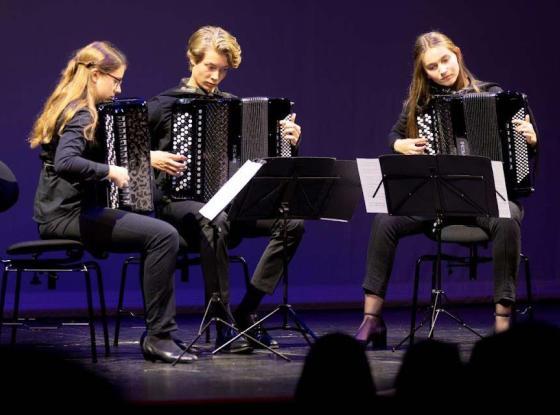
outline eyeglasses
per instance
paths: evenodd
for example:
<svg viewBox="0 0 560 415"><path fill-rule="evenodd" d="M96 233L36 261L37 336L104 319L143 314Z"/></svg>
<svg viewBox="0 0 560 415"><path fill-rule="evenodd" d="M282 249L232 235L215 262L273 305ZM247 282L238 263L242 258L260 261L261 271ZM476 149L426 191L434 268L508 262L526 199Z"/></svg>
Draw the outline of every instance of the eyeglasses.
<svg viewBox="0 0 560 415"><path fill-rule="evenodd" d="M119 78L107 72L102 72L106 75L112 78L113 79L115 88L120 86L122 84L123 80L123 78Z"/></svg>

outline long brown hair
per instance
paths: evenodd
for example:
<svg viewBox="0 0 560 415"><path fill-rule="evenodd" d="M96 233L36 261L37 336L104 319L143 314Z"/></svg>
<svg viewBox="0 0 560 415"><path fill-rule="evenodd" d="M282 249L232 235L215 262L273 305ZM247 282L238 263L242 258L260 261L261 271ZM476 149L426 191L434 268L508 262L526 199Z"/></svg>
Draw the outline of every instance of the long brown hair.
<svg viewBox="0 0 560 415"><path fill-rule="evenodd" d="M451 89L460 90L471 85L478 93L477 81L471 72L467 69L460 49L449 37L439 32L428 32L418 36L415 42L413 55L414 59L413 73L408 96L404 104L406 109L407 119L406 129L407 137L412 138L416 138L418 134L416 123L417 110L429 103L431 97L430 88L430 83L423 66L423 58L425 53L428 49L441 46L446 48L456 54L459 68L458 78Z"/></svg>
<svg viewBox="0 0 560 415"><path fill-rule="evenodd" d="M91 114L92 122L84 128L84 137L88 140L93 140L98 117L95 104L93 84L91 80L91 73L94 69L107 74L127 65L127 60L123 53L110 43L105 41L98 41L89 44L75 52L73 56L67 64L54 91L46 101L40 114L35 122L28 140L32 148L51 142L54 135L60 135L67 124L80 109L86 108Z"/></svg>

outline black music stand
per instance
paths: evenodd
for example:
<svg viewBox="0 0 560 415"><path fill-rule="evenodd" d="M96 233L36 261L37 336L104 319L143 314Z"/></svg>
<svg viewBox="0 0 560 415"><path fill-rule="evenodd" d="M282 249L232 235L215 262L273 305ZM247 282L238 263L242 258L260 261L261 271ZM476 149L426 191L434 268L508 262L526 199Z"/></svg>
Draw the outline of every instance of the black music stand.
<svg viewBox="0 0 560 415"><path fill-rule="evenodd" d="M224 347L278 313L283 315L283 325L269 328L268 330L280 329L297 331L302 334L308 344L312 344L308 336L316 340L317 336L296 313L288 300L287 220L292 219L304 219L309 220L330 219L344 221L350 220L360 197L360 187L356 161L336 160L332 158L315 158L295 157L293 158L269 158L264 160L265 164L248 184L236 197L228 214L229 220L279 219L283 224L283 302L272 311L223 345ZM289 325L290 318L296 327ZM217 352L222 348L218 348L213 353Z"/></svg>
<svg viewBox="0 0 560 415"><path fill-rule="evenodd" d="M436 236L437 248L435 267L435 286L432 291L430 326L428 338L432 338L439 315L443 313L479 337L483 337L458 317L445 310L442 305L443 290L441 276L441 232L448 218L474 217L481 216L495 217L499 216L493 172L490 159L484 157L445 155L428 156L424 155L415 156L387 155L379 158L382 173L388 212L391 215L422 217L434 221L432 230ZM418 326L392 350L397 349L429 320L427 316Z"/></svg>

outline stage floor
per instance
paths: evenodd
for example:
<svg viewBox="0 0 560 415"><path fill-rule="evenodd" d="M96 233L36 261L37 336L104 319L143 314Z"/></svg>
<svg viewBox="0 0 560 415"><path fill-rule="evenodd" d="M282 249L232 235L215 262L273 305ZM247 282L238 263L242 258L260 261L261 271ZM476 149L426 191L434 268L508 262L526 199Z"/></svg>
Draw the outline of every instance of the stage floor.
<svg viewBox="0 0 560 415"><path fill-rule="evenodd" d="M118 389L127 400L138 404L163 403L185 403L257 401L289 401L293 394L309 346L299 333L282 330L270 332L280 343L280 351L292 360L287 362L266 351L261 350L248 355L211 354L214 335L212 331L212 343L204 344L204 336L197 344L203 348L199 360L191 364L172 366L168 364L145 361L140 353L139 340L143 330L142 319L138 317L128 317L123 321L119 346L111 348L111 356L104 356L101 339L101 327L97 327L99 360L95 365L90 359L88 326L67 326L57 329L39 329L19 328L18 333L18 345L28 345L37 350L55 350L63 353L66 359L80 363L108 381ZM362 319L359 310L323 310L319 311L304 311L298 313L312 330L319 336L336 331L353 334ZM374 380L379 393L389 396L406 348L399 350L367 351ZM458 344L464 361L468 359L477 337L445 315L441 315L434 338ZM483 335L491 334L493 317L491 305L445 308L459 316ZM388 328L389 347L395 346L408 332L410 309L386 309L385 317ZM178 337L188 340L194 338L201 316L197 315L180 315L178 319L179 326ZM535 315L538 320L556 324L560 323L560 304L537 304ZM2 344L8 343L9 328L3 328ZM417 340L427 336L427 326L417 332ZM114 319L110 320L110 338L113 339Z"/></svg>

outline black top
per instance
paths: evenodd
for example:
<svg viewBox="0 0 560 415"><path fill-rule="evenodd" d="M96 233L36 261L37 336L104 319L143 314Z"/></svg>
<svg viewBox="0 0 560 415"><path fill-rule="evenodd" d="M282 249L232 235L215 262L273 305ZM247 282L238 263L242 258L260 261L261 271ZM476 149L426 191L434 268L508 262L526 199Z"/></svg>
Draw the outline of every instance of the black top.
<svg viewBox="0 0 560 415"><path fill-rule="evenodd" d="M406 130L407 118L406 107L404 107L397 121L392 128L388 136L388 144L390 149L394 152L394 144L397 139L412 138L416 137L406 137ZM431 91L432 95L460 94L476 92L475 91L472 86L470 86L459 91L455 91L451 89L439 86L431 82ZM480 92L497 93L502 91L502 88L495 83L487 82L479 82L478 85Z"/></svg>
<svg viewBox="0 0 560 415"><path fill-rule="evenodd" d="M94 142L87 140L84 135L84 129L91 121L91 116L88 110L84 108L78 111L65 127L61 135L55 135L49 144L42 144L42 151L40 157L43 163L35 198L33 219L39 224L43 224L58 220L73 218L80 213L85 196L87 183L104 179L108 176L109 170L108 165L91 161L95 156L99 148Z"/></svg>

